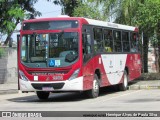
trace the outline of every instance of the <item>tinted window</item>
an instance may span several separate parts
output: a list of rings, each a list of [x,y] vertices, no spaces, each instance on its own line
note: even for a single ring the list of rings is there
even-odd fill
[[[122,36],[123,48],[123,52],[129,52],[130,51],[129,38],[129,33],[127,32],[122,32]]]
[[[112,52],[113,50],[113,43],[112,34],[112,30],[105,29],[104,32],[104,37],[105,47],[105,51],[108,52]]]
[[[102,51],[103,50],[103,46],[102,33],[102,29],[100,28],[94,28],[94,50],[97,51]]]
[[[122,52],[122,48],[121,39],[121,32],[119,31],[114,31],[114,48],[116,52]]]
[[[138,37],[137,33],[131,33],[130,39],[131,43],[131,52],[138,52]]]

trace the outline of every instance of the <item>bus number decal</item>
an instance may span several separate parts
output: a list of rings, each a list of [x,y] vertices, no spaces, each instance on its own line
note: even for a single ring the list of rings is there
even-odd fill
[[[53,80],[63,80],[63,76],[53,76]]]

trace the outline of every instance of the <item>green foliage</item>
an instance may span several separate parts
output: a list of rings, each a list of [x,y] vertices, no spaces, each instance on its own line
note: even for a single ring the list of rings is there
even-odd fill
[[[102,15],[102,11],[99,11],[97,7],[98,6],[95,6],[92,0],[86,0],[88,1],[84,0],[46,0],[48,1],[52,1],[55,5],[59,5],[62,6],[62,14],[64,14],[68,15],[72,17],[72,16],[79,17],[83,17],[92,18],[96,19],[103,20],[107,17]]]
[[[157,36],[153,35],[154,36],[150,37],[151,44],[155,47],[157,47],[158,43],[158,41]]]
[[[160,0],[106,0],[102,0],[98,1],[94,0],[88,0],[94,2],[95,2],[104,6],[105,13],[106,15],[110,15],[114,17],[114,21],[117,23],[124,24],[128,25],[135,26],[139,27],[140,33],[143,32],[148,38],[152,37],[152,39],[154,35],[157,34],[157,36],[160,36],[159,32],[160,28],[159,26],[158,28],[158,24],[160,24]]]
[[[157,1],[155,0],[156,1],[150,0],[144,0],[146,1],[142,4],[143,3],[140,3],[137,11],[136,10],[136,15],[134,17],[134,23],[138,25],[139,27],[140,25],[140,30],[143,31],[147,32],[148,35],[149,33],[149,36],[153,36],[154,34],[154,30],[158,30],[158,24],[160,20],[160,1],[158,0]]]
[[[94,0],[87,0],[98,4],[101,4],[104,8],[104,14],[112,16],[114,16],[115,23],[116,22],[122,24],[132,25],[133,26],[137,26],[139,27],[141,31],[145,31],[145,30],[153,33],[154,29],[157,29],[157,25],[160,21],[160,1],[158,0],[106,0],[98,0],[100,1]]]
[[[112,6],[116,5],[117,7],[117,0],[87,0],[87,2],[90,2],[95,4],[96,6],[94,7],[97,9],[96,7],[97,7],[101,6],[103,10],[101,10],[101,15],[102,15],[107,18],[112,15],[116,13],[117,10],[115,9],[111,11],[113,12],[109,11],[111,10],[111,6]]]
[[[4,29],[3,28],[3,32],[9,33],[15,29],[16,25],[17,24],[15,24],[17,19],[22,20],[23,20],[24,16],[25,16],[24,11],[19,8],[18,6],[16,7],[12,6],[7,12],[6,15],[8,15],[8,18],[3,21],[2,25]]]
[[[79,2],[81,2],[81,0],[46,0],[49,1],[54,1],[52,2],[56,5],[58,5],[62,6],[62,14],[69,15],[69,16],[73,16],[73,12],[76,7],[78,6]]]
[[[160,0],[106,0],[98,0],[100,1],[94,0],[88,0],[97,3],[98,6],[100,4],[104,6],[105,15],[109,15],[113,17],[112,22],[114,19],[114,22],[128,25],[140,27],[139,28],[141,34],[143,31],[143,46],[142,44],[143,49],[144,71],[147,72],[148,72],[148,58],[148,47],[149,39],[150,39],[152,44],[158,46],[159,50],[159,55],[160,53]],[[159,60],[159,67],[160,65],[160,58]]]
[[[102,11],[98,11],[100,10],[95,5],[88,2],[83,2],[85,3],[79,3],[79,6],[74,9],[73,15],[77,17],[84,17],[92,19],[102,20],[106,20],[106,16],[104,16],[102,15]]]
[[[39,0],[22,0],[24,1],[20,0],[0,0],[0,17],[1,15],[0,20],[0,32],[3,34],[7,34],[8,36],[5,42],[5,44],[7,44],[10,37],[13,31],[16,27],[18,23],[19,23],[23,20],[25,19],[23,18],[33,18],[38,15],[39,16],[41,15],[40,12],[36,11],[34,8],[33,4],[37,2]]]

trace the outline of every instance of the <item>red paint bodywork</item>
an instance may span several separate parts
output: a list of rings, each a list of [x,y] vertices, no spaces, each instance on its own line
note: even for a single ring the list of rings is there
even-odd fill
[[[74,64],[70,66],[61,68],[29,68],[22,64],[21,61],[20,55],[21,51],[21,40],[19,40],[18,56],[18,64],[19,70],[21,70],[30,81],[34,81],[34,75],[29,74],[29,72],[42,72],[61,71],[66,71],[67,73],[63,75],[63,80],[60,81],[65,81],[69,79],[74,72],[76,70],[80,68],[80,73],[79,71],[78,77],[83,76],[83,90],[87,90],[92,88],[94,75],[96,69],[100,70],[101,76],[101,80],[100,84],[102,88],[102,86],[107,86],[111,85],[109,82],[105,72],[103,64],[99,64],[99,58],[102,56],[98,55],[95,56],[86,63],[84,65],[83,60],[82,41],[82,25],[86,24],[90,24],[84,19],[82,18],[72,17],[74,18],[66,17],[64,18],[47,18],[39,19],[27,20],[22,23],[29,22],[38,22],[43,21],[62,20],[78,20],[79,22],[80,23],[78,28],[74,28],[65,30],[63,31],[68,32],[76,31],[78,32],[80,36],[79,37],[80,42],[79,51],[79,60]],[[133,80],[141,75],[141,64],[139,64],[138,65],[137,60],[140,60],[140,54],[133,54],[133,53],[127,55],[126,65],[125,65],[128,69],[129,76],[130,80]],[[34,32],[39,33],[46,33],[59,32],[62,30],[32,30],[34,31],[27,30],[25,31],[21,30],[20,33],[21,36],[20,36],[22,39],[22,35],[27,34],[33,34]],[[39,81],[40,82],[50,82],[52,81],[55,82],[55,80],[53,81],[53,75],[38,75]]]

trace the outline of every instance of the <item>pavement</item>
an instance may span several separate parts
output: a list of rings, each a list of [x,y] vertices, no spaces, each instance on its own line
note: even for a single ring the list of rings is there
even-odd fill
[[[134,80],[130,82],[129,85],[129,90],[134,90],[147,89],[145,90],[154,89],[160,89],[160,80]]]
[[[3,83],[5,84],[0,84],[0,95],[5,94],[9,94],[18,93],[18,84],[16,83]]]
[[[160,89],[160,80],[133,80],[135,81],[131,81],[129,84],[129,90],[137,90],[144,89],[148,90],[153,89]],[[20,92],[18,89],[18,85],[17,81],[11,81],[6,82],[4,84],[0,84],[0,95],[5,94],[21,93]]]

